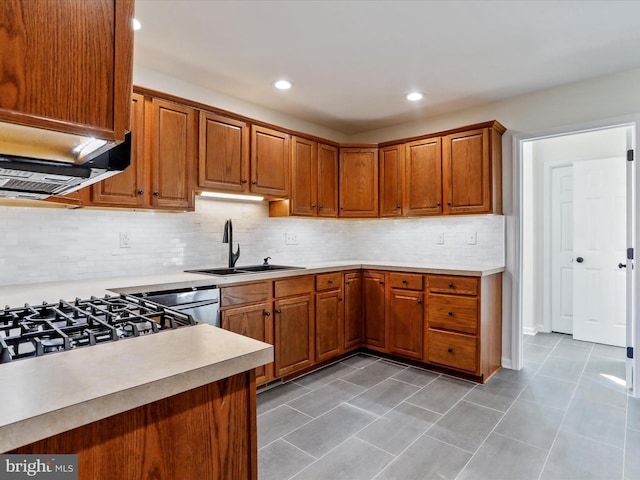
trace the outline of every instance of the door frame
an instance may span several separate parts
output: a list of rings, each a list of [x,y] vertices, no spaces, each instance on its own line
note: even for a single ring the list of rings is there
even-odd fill
[[[573,166],[573,162],[562,160],[551,162],[544,164],[543,175],[543,230],[544,234],[543,247],[543,260],[542,279],[545,286],[542,300],[543,321],[541,325],[544,331],[551,331],[552,321],[551,323],[552,305],[551,299],[552,293],[551,277],[552,273],[552,254],[551,250],[552,230],[552,207],[551,200],[547,194],[551,191],[551,180],[553,169]]]
[[[640,114],[597,120],[580,124],[567,125],[547,130],[525,133],[513,133],[511,149],[513,161],[512,180],[513,187],[512,194],[512,203],[515,216],[513,220],[513,235],[509,243],[510,236],[507,231],[507,248],[512,247],[514,261],[512,276],[511,301],[511,310],[513,317],[510,342],[511,346],[511,368],[517,370],[523,369],[523,313],[522,309],[523,259],[522,241],[523,235],[523,167],[524,151],[523,144],[528,141],[556,136],[614,127],[631,126],[633,131],[633,147],[635,151],[636,161],[640,161],[640,155],[638,151],[638,139],[640,139]],[[632,315],[634,358],[631,362],[633,366],[632,380],[633,384],[632,395],[640,398],[640,321],[638,317],[638,304],[637,300],[640,296],[640,277],[639,268],[634,268],[632,272],[633,282]],[[636,212],[640,212],[640,196],[637,192],[640,181],[640,168],[635,168],[635,174],[633,180],[633,202]],[[635,241],[633,246],[637,264],[640,260],[640,252],[637,245],[640,238],[640,220],[635,225]]]

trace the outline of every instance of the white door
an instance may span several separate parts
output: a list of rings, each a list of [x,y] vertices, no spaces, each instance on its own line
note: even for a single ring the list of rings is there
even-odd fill
[[[573,167],[569,165],[552,168],[551,173],[551,312],[551,329],[557,332],[573,334],[573,200]]]
[[[624,268],[619,268],[617,264],[626,263],[626,158],[621,157],[609,159],[574,162],[574,269],[574,328],[573,335],[575,339],[619,346],[625,346],[626,318],[626,280]]]

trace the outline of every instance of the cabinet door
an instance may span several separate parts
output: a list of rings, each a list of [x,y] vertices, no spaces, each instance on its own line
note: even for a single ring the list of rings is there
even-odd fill
[[[93,185],[91,189],[91,203],[98,205],[105,205],[139,207],[146,206],[149,197],[149,193],[144,184],[145,180],[144,138],[144,96],[133,92],[131,108],[131,133],[132,137],[131,150],[131,164],[122,172]]]
[[[150,154],[152,178],[152,206],[161,208],[194,209],[194,193],[197,135],[197,118],[195,109],[162,100],[154,97],[151,102],[152,112],[148,120],[150,139]]]
[[[287,197],[289,192],[289,135],[282,132],[257,126],[252,126],[251,157],[251,192],[279,198]]]
[[[330,359],[339,355],[343,352],[344,338],[344,310],[343,291],[339,289],[329,291],[316,294],[316,313],[315,317],[316,323],[316,360],[319,362]]]
[[[359,347],[363,340],[364,334],[363,309],[362,280],[362,272],[345,273],[345,290],[344,294],[345,302],[344,313],[345,319],[344,348],[347,350]]]
[[[279,299],[275,301],[274,329],[275,333],[275,377],[281,377],[314,365],[314,302],[313,293],[283,299]]]
[[[225,117],[209,112],[200,112],[199,142],[198,183],[200,188],[239,193],[248,191],[249,157],[249,128],[247,123]]]
[[[367,347],[371,347],[380,350],[385,350],[386,346],[385,298],[384,274],[377,272],[364,272],[363,277],[364,317],[365,321],[364,330],[364,341]]]
[[[423,293],[414,291],[395,289],[391,288],[388,305],[389,337],[390,352],[396,354],[407,357],[414,358],[421,360],[423,356],[424,318],[424,310]]]
[[[431,138],[419,141],[411,142],[406,145],[406,215],[436,215],[442,213],[442,165],[441,138]]]
[[[297,137],[293,137],[291,151],[291,187],[290,210],[291,215],[317,216],[317,143],[313,141]]]
[[[443,165],[444,197],[446,204],[443,213],[450,214],[491,213],[491,192],[492,180],[491,175],[490,142],[489,127],[450,135],[444,138],[443,152]]]
[[[324,144],[318,144],[318,171],[317,192],[318,216],[327,217],[338,217],[338,148],[336,147]]]
[[[129,121],[129,104],[132,84],[133,34],[131,27],[134,5],[133,0],[61,1],[57,0],[13,1],[0,1],[0,19],[3,34],[0,43],[0,58],[2,62],[0,97],[0,120],[65,132],[113,140],[123,140]]]
[[[222,328],[266,343],[273,344],[273,318],[271,310],[271,303],[263,303],[255,305],[231,308],[222,311],[221,324]],[[256,368],[256,383],[261,384],[266,383],[273,378],[273,362]]]
[[[339,187],[340,217],[354,218],[365,217],[378,217],[378,152],[376,148],[342,148],[340,152],[340,168]]]
[[[402,206],[403,202],[404,176],[404,161],[403,157],[404,153],[404,145],[395,145],[380,149],[379,157],[380,173],[380,187],[379,191],[380,195],[380,217],[386,217],[401,216],[403,212]]]

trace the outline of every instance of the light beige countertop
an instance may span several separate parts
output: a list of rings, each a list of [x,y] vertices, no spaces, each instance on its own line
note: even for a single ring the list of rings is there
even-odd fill
[[[199,325],[133,338],[32,358],[0,364],[0,384],[3,392],[0,413],[0,452],[5,452],[23,445],[219,380],[273,361],[273,346],[205,324]]]

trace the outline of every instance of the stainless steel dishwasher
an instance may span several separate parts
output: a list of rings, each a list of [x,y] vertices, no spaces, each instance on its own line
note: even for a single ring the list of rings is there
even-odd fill
[[[220,327],[220,315],[219,311],[220,303],[220,289],[213,287],[195,287],[173,290],[146,292],[135,295],[137,296],[192,316],[193,320],[210,324],[217,327]]]

